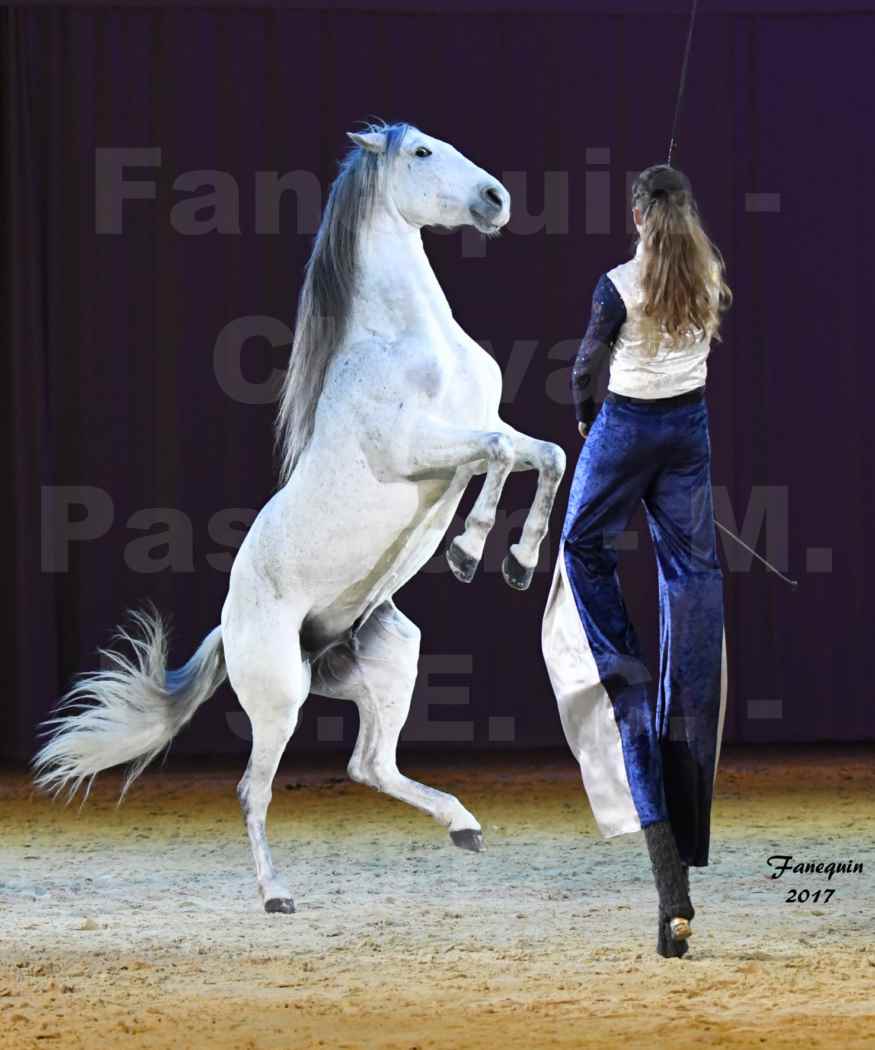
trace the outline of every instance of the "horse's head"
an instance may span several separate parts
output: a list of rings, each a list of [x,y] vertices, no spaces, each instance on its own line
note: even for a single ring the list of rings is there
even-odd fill
[[[454,227],[472,225],[485,234],[496,234],[510,219],[510,193],[498,180],[469,160],[450,144],[432,137],[409,125],[393,125],[371,129],[363,133],[349,133],[349,138],[364,150],[381,156],[384,164],[386,203],[412,225]]]

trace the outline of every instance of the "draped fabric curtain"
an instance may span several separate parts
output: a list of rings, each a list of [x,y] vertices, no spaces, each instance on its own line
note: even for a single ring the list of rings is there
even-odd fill
[[[180,663],[218,620],[234,546],[275,485],[271,427],[276,376],[287,359],[296,294],[321,206],[350,128],[371,115],[414,121],[504,179],[514,194],[514,218],[506,235],[485,245],[469,234],[426,233],[427,247],[461,324],[493,352],[505,374],[504,417],[517,427],[564,444],[573,470],[578,443],[567,395],[567,370],[598,275],[626,257],[631,242],[625,197],[631,173],[664,157],[686,24],[685,5],[497,4],[489,12],[461,1],[417,10],[413,4],[6,7],[2,12],[4,427],[6,605],[0,756],[24,760],[32,753],[34,729],[77,670],[90,669],[124,611],[150,599],[174,616],[172,661]],[[711,363],[709,391],[718,515],[803,581],[796,595],[724,542],[730,680],[729,741],[855,740],[875,735],[865,655],[873,617],[871,391],[872,212],[867,203],[875,150],[867,70],[875,16],[863,5],[774,4],[755,12],[725,1],[704,7],[697,30],[676,163],[691,175],[711,233],[724,250],[737,300]],[[564,508],[558,507],[533,588],[520,596],[505,589],[498,568],[532,494],[531,477],[513,477],[479,579],[468,589],[454,583],[439,556],[397,599],[423,630],[421,673],[405,747],[547,746],[563,740],[540,653],[539,627]],[[645,529],[637,519],[623,545],[622,572],[630,606],[651,654],[657,634],[654,570]],[[246,720],[223,690],[175,745],[180,753],[235,753],[246,748]],[[356,719],[344,704],[313,700],[294,747],[349,747]]]
[[[43,707],[38,701],[56,693],[59,673],[58,624],[55,579],[41,572],[40,483],[51,476],[53,465],[51,442],[52,420],[47,372],[50,356],[47,314],[48,217],[45,206],[48,191],[46,137],[38,129],[51,105],[38,89],[28,51],[33,41],[20,11],[2,10],[3,96],[3,238],[2,293],[5,352],[3,357],[5,410],[3,416],[6,431],[2,456],[5,499],[4,525],[7,572],[3,595],[6,644],[3,662],[3,701],[0,705],[0,754],[24,758],[29,754],[34,714]]]

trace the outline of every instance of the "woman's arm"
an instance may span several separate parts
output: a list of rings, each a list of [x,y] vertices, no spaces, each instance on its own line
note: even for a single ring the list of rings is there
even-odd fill
[[[609,358],[610,351],[626,318],[625,304],[615,286],[607,275],[602,275],[596,285],[592,301],[592,308],[589,323],[574,362],[571,381],[573,401],[580,431],[583,436],[595,418],[596,411],[593,393],[596,379]]]

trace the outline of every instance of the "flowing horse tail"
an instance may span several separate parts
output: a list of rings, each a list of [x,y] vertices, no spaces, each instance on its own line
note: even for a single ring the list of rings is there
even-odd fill
[[[119,629],[114,640],[131,646],[131,656],[112,648],[99,650],[107,669],[82,676],[61,701],[53,718],[44,724],[48,739],[33,761],[35,785],[56,795],[66,789],[71,799],[86,780],[86,798],[96,773],[116,765],[129,764],[121,793],[120,802],[133,781],[166,746],[227,677],[220,626],[210,632],[186,664],[177,670],[167,670],[168,629],[156,610],[133,613],[131,630]]]

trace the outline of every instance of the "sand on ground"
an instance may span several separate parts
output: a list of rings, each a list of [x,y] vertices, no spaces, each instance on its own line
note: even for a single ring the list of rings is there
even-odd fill
[[[598,836],[573,761],[564,753],[440,762],[419,756],[405,762],[407,773],[458,795],[483,823],[489,848],[479,856],[453,848],[443,830],[421,813],[344,779],[342,766],[290,761],[277,778],[269,828],[276,860],[294,888],[298,914],[266,916],[260,908],[234,790],[237,770],[187,770],[147,773],[117,810],[118,777],[105,775],[82,811],[34,796],[24,774],[0,777],[0,1048],[194,1048],[274,1050],[309,1047],[402,1050],[596,1047],[875,1047],[875,940],[872,751],[796,751],[727,754],[720,773],[710,868],[694,873],[695,931],[686,960],[662,960],[654,953],[656,900],[640,834],[603,842]],[[862,862],[863,873],[771,877],[766,858],[776,853],[807,861]],[[793,889],[810,893],[802,903],[787,900]]]

